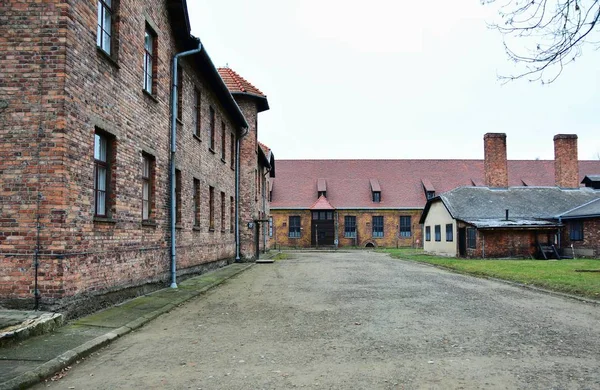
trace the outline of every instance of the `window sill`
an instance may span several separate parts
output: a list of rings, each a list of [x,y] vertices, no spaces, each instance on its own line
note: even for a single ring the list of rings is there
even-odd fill
[[[154,221],[150,220],[144,220],[146,221],[142,221],[141,225],[144,227],[151,227],[155,228],[159,225]]]
[[[230,167],[232,171],[235,171],[235,167],[233,166]]]
[[[211,147],[209,147],[209,151],[214,154],[216,154],[215,150]]]
[[[225,158],[222,157],[221,160],[225,165],[226,163],[226,162]]]
[[[101,217],[95,216],[93,219],[94,223],[101,223],[112,224],[116,224],[116,220],[113,219],[108,217]]]
[[[147,91],[148,90],[142,89],[143,92],[145,96],[149,98],[155,102],[155,103],[159,103],[159,101],[155,96]]]
[[[202,142],[202,140],[197,134],[193,134],[193,136],[198,142]]]
[[[215,229],[213,228],[209,228],[209,232],[214,233],[215,231]]]
[[[176,118],[176,123],[182,126],[183,126],[183,122],[181,118]]]
[[[97,51],[97,53],[106,60],[113,66],[117,69],[120,69],[120,66],[118,64],[117,59],[112,56],[105,51],[101,48],[97,46],[96,45]]]
[[[226,230],[221,230],[221,233],[226,233]]]
[[[175,230],[176,229],[180,230],[184,228],[184,226],[180,224],[176,224],[175,226]]]
[[[196,231],[201,231],[201,227],[196,225],[197,226],[193,226],[193,230]]]

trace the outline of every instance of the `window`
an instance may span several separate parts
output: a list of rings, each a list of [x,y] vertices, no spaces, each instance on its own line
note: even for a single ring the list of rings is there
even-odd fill
[[[144,64],[144,90],[150,94],[154,94],[155,88],[154,89],[155,80],[156,36],[154,32],[147,26],[145,32],[145,41]]]
[[[354,216],[345,216],[344,219],[344,237],[349,238],[356,238],[356,217]]]
[[[300,216],[290,216],[289,219],[289,237],[292,238],[300,238],[301,236],[301,227],[300,222],[301,224]]]
[[[235,137],[233,133],[230,133],[230,160],[231,168],[235,168]]]
[[[434,230],[435,228],[435,241],[440,242],[441,240],[441,225],[435,225]]]
[[[183,71],[180,65],[178,65],[177,68],[177,87],[178,85],[177,92],[177,119],[181,121],[182,120],[183,106]]]
[[[109,166],[109,141],[107,136],[99,133],[95,133],[94,144],[94,195],[95,199],[94,204],[94,210],[95,216],[102,217],[107,217],[108,203],[108,195],[110,175]]]
[[[446,224],[446,241],[448,242],[452,242],[453,240],[453,225],[451,224]]]
[[[333,212],[331,211],[313,211],[312,214],[312,218],[315,220],[333,220]]]
[[[235,220],[235,209],[234,198],[232,195],[230,198],[230,232],[233,233],[234,233]]]
[[[225,224],[226,218],[225,211],[226,213],[225,197],[225,193],[223,192],[221,192],[221,232],[225,232]]]
[[[255,201],[259,200],[258,199],[259,183],[258,173],[258,170],[255,169]]]
[[[327,197],[326,192],[327,191],[318,191],[318,198],[320,198],[322,196]]]
[[[142,157],[142,221],[149,221],[153,209],[154,191],[153,186],[154,164],[154,158],[147,154],[143,154]]]
[[[569,223],[570,229],[570,239],[573,241],[581,241],[584,239],[583,234],[583,221],[573,221]]]
[[[269,217],[269,237],[272,237],[273,235],[273,218],[271,217]]]
[[[381,201],[381,192],[379,191],[373,191],[372,194],[373,198],[373,202],[378,203]]]
[[[430,226],[426,226],[425,231],[425,240],[427,241],[431,241],[431,231]]]
[[[224,163],[226,160],[226,126],[224,122],[222,120],[221,125],[221,158]]]
[[[427,200],[429,200],[435,197],[435,191],[426,191],[426,196]]]
[[[176,224],[180,224],[182,221],[182,190],[181,171],[176,169],[175,174],[175,197],[176,219]]]
[[[196,88],[194,94],[195,107],[194,108],[194,119],[195,131],[195,135],[200,138],[201,136],[201,94],[200,90]]]
[[[98,0],[97,19],[97,47],[101,49],[105,52],[110,55],[112,54],[112,41],[113,7],[112,0]]]
[[[209,149],[213,151],[214,151],[215,143],[215,112],[214,110],[211,106],[209,110],[210,114],[210,140]]]
[[[410,237],[411,235],[411,216],[400,216],[400,237]]]
[[[476,229],[472,228],[468,228],[467,231],[467,248],[472,249],[476,249]]]
[[[214,187],[210,186],[209,189],[209,231],[214,231]]]
[[[194,227],[199,227],[200,225],[200,190],[200,181],[194,177],[193,182],[193,193],[194,215]]]
[[[373,216],[372,219],[372,227],[373,237],[384,237],[384,221],[383,216]]]

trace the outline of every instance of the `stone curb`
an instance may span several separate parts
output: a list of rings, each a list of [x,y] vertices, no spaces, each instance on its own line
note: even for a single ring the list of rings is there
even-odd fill
[[[23,389],[34,385],[38,383],[83,357],[87,356],[96,350],[108,344],[114,340],[139,328],[163,314],[168,312],[185,302],[200,295],[208,290],[221,284],[227,280],[247,270],[255,264],[251,263],[234,273],[192,292],[189,296],[177,299],[154,311],[128,323],[120,328],[112,329],[111,331],[92,340],[88,341],[77,347],[67,351],[55,358],[44,363],[39,366],[12,379],[0,384],[0,390]]]
[[[600,305],[600,300],[596,300],[594,299],[558,291],[550,290],[540,287],[521,283],[504,279],[501,279],[489,276],[473,274],[465,272],[441,265],[412,260],[394,258],[392,259],[424,265],[458,274],[494,281],[513,286],[527,289],[559,297],[576,300],[587,303]]]

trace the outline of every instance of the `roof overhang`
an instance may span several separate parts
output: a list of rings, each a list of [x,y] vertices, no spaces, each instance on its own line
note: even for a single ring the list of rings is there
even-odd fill
[[[243,92],[232,92],[233,97],[234,96],[243,96],[252,98],[256,102],[257,106],[257,112],[261,112],[266,111],[270,109],[267,98],[266,96],[259,95],[251,93]]]

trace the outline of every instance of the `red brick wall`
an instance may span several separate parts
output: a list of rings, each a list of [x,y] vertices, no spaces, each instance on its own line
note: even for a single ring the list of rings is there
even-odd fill
[[[491,187],[508,187],[507,153],[506,146],[506,134],[502,133],[488,133],[484,135],[484,165],[485,185]]]
[[[528,258],[536,254],[537,248],[537,243],[550,243],[554,241],[555,231],[512,230],[477,230],[476,249],[467,249],[467,257],[477,258],[523,257]]]
[[[68,4],[61,2],[26,3],[16,2],[3,3],[1,15],[8,16],[9,24],[3,24],[0,41],[2,57],[14,64],[2,70],[7,76],[0,78],[1,96],[9,96],[9,107],[3,113],[2,138],[11,140],[9,149],[4,141],[0,147],[2,215],[0,219],[0,250],[4,253],[19,252],[27,256],[2,258],[3,266],[11,276],[0,278],[0,296],[7,298],[31,298],[33,274],[31,266],[34,246],[35,202],[37,183],[34,151],[36,130],[41,116],[44,130],[42,149],[42,255],[39,278],[43,302],[50,302],[55,298],[91,292],[96,293],[142,284],[148,281],[168,278],[169,267],[169,204],[170,66],[172,56],[177,51],[165,3],[158,0],[133,0],[121,3],[120,14],[118,58],[116,64],[96,49],[96,2],[73,2]],[[233,258],[235,251],[235,237],[230,228],[229,196],[234,196],[234,171],[230,166],[230,131],[237,130],[202,76],[194,73],[187,59],[183,61],[183,120],[178,125],[178,148],[176,164],[182,175],[182,220],[177,229],[178,267],[183,273],[207,262]],[[115,161],[111,168],[112,192],[111,221],[95,221],[93,217],[93,142],[96,127],[114,135]],[[143,92],[142,66],[144,45],[144,27],[148,21],[158,33],[157,90],[153,98]],[[142,151],[155,157],[155,205],[152,224],[141,224],[141,161]],[[194,136],[193,103],[194,84],[202,91],[202,135],[198,138]],[[193,228],[193,177],[201,181],[200,228]],[[215,187],[215,231],[208,231],[208,186]],[[216,110],[216,132],[215,153],[209,151],[209,105]],[[17,27],[22,17],[29,17],[34,25],[29,37]],[[226,160],[221,160],[221,119],[226,123]],[[225,230],[220,226],[221,190],[225,193],[226,205]],[[46,48],[45,53],[51,53],[44,69],[36,52],[40,46]],[[42,84],[43,110],[38,105],[40,71],[48,73]],[[15,61],[7,54],[28,46]],[[43,26],[36,7],[45,7]],[[24,73],[32,80],[20,81]],[[52,29],[46,35],[39,29]],[[31,37],[34,43],[24,40]]]
[[[377,247],[422,247],[422,229],[419,220],[421,210],[336,210],[337,220],[339,247],[352,246],[365,247],[369,242]],[[275,233],[274,245],[286,247],[311,247],[311,214],[309,210],[272,210],[271,213],[274,217]],[[293,215],[301,215],[302,238],[289,238],[289,218]],[[357,238],[344,238],[344,224],[345,216],[356,216]],[[411,238],[399,237],[399,221],[401,216],[412,216],[412,225]],[[384,237],[372,237],[372,216],[384,216]]]
[[[577,135],[573,134],[559,134],[554,136],[555,162],[555,182],[558,187],[565,188],[579,188],[579,168],[577,144]]]
[[[561,246],[565,255],[572,255],[570,248],[572,244],[576,251],[576,256],[580,256],[600,258],[600,218],[583,219],[583,240],[574,241],[570,240],[570,225],[573,221],[564,221],[565,226],[562,230],[561,237]]]

